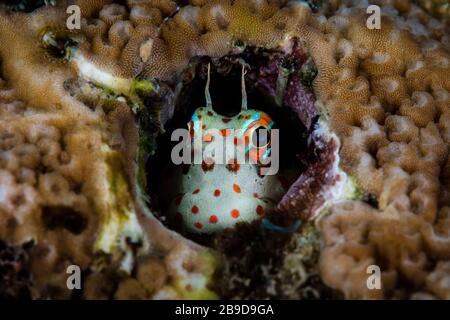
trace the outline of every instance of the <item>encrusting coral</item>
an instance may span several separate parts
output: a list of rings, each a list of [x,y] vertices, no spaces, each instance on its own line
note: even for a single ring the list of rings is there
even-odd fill
[[[417,292],[423,291],[437,298],[448,298],[448,291],[441,287],[449,276],[440,272],[440,283],[427,280],[438,272],[434,270],[450,257],[450,241],[447,230],[449,203],[446,175],[448,157],[450,102],[448,35],[445,31],[446,24],[430,17],[413,5],[405,1],[379,2],[383,9],[382,32],[366,29],[364,11],[368,3],[359,3],[360,8],[350,8],[351,0],[347,5],[343,2],[326,23],[320,24],[324,31],[333,35],[336,51],[336,82],[327,84],[330,92],[324,100],[336,131],[341,138],[342,148],[341,152],[343,168],[356,178],[362,189],[375,195],[377,200],[375,208],[357,201],[348,201],[333,207],[320,223],[324,241],[320,263],[322,276],[326,283],[340,290],[349,298],[412,298],[397,283],[406,282]],[[374,264],[380,266],[383,272],[382,290],[369,290],[363,280],[367,278],[367,267]],[[317,82],[316,93],[323,92]]]
[[[336,138],[331,140],[341,149],[333,157],[358,188],[357,194],[325,207],[320,214],[306,214],[302,204],[313,197],[313,185],[301,186],[307,176],[300,177],[279,205],[279,211],[316,220],[321,237],[313,240],[321,244],[318,266],[308,269],[319,273],[323,282],[347,298],[432,298],[449,299],[450,260],[450,43],[448,9],[444,2],[396,0],[370,2],[382,6],[382,29],[373,31],[366,27],[368,1],[330,0],[315,12],[304,1],[191,0],[188,5],[168,0],[131,0],[117,4],[112,1],[79,1],[83,25],[80,31],[68,32],[65,27],[67,1],[58,1],[56,6],[39,8],[28,14],[0,8],[0,54],[2,77],[0,88],[0,238],[16,246],[32,240],[36,243],[28,251],[35,297],[68,297],[70,293],[65,288],[65,266],[79,264],[85,272],[85,289],[83,293],[86,298],[207,298],[216,297],[209,287],[218,260],[210,251],[167,229],[148,210],[136,181],[139,134],[132,111],[140,110],[145,95],[160,95],[174,85],[195,57],[206,56],[215,59],[244,52],[247,46],[291,54],[297,40],[314,61],[318,72],[312,86],[318,112]],[[43,35],[61,32],[74,41],[65,62],[52,56],[42,43]],[[382,272],[382,290],[371,290],[366,286],[367,268],[378,264]],[[312,107],[306,98],[296,114],[308,128],[316,117],[306,117],[300,112]],[[284,251],[279,260],[286,264],[277,275],[303,266],[285,263],[295,256]],[[246,297],[234,288],[221,291],[233,296]],[[247,296],[265,298],[246,287]],[[224,244],[225,258],[234,244]],[[301,296],[285,293],[284,298]],[[265,75],[273,76],[268,67]]]
[[[59,8],[42,8],[53,13],[49,19],[39,19],[50,13],[25,16],[19,13],[1,12],[2,43],[11,43],[0,48],[3,76],[0,95],[1,114],[0,127],[1,145],[0,168],[1,174],[0,237],[11,244],[31,242],[29,271],[32,275],[32,297],[68,298],[74,293],[66,287],[66,267],[72,264],[78,265],[86,274],[87,284],[112,272],[116,283],[134,270],[135,256],[139,250],[146,252],[149,247],[149,242],[142,229],[163,241],[151,244],[153,250],[169,254],[172,250],[185,255],[187,259],[180,258],[176,265],[170,261],[166,262],[172,270],[170,282],[163,286],[169,288],[184,283],[186,275],[196,274],[198,269],[193,267],[185,272],[183,263],[193,255],[199,256],[196,263],[210,259],[204,249],[186,241],[170,231],[163,229],[157,221],[137,222],[144,215],[136,207],[131,195],[131,186],[128,182],[124,156],[125,150],[136,148],[132,143],[137,131],[131,111],[125,103],[97,93],[96,89],[85,82],[80,84],[79,93],[71,90],[77,82],[72,72],[44,50],[40,37],[43,30],[53,27],[60,31],[65,22],[65,14]],[[204,282],[191,285],[193,293],[203,292]],[[28,26],[19,35],[15,30],[21,22]],[[184,294],[185,288],[175,288],[173,295]],[[165,266],[164,259],[154,257],[155,262]],[[202,273],[212,262],[203,264],[199,269]],[[36,19],[35,29],[31,28],[32,19]],[[83,103],[76,99],[82,93]],[[203,280],[201,272],[195,279]],[[125,142],[124,137],[131,142],[131,147]]]

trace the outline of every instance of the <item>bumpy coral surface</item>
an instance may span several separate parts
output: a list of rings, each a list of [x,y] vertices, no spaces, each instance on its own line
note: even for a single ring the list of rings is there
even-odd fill
[[[317,6],[315,1],[200,0],[182,1],[163,0],[93,1],[81,0],[24,8],[0,5],[0,251],[14,252],[12,261],[0,260],[0,264],[13,265],[17,273],[0,274],[12,286],[0,294],[22,296],[25,287],[34,298],[70,298],[74,293],[66,288],[66,268],[74,263],[83,269],[83,298],[98,298],[139,299],[240,297],[275,298],[353,298],[450,299],[450,58],[449,9],[446,1],[372,0],[382,8],[381,30],[366,28],[368,1],[333,0]],[[231,233],[212,240],[208,249],[169,229],[164,217],[158,216],[156,199],[144,193],[153,183],[145,177],[153,166],[142,164],[157,153],[157,140],[180,114],[188,114],[196,83],[205,77],[195,70],[203,63],[199,58],[214,62],[218,73],[227,73],[224,61],[244,60],[250,66],[251,92],[262,91],[277,113],[287,112],[301,130],[297,140],[307,153],[301,160],[303,171],[268,217],[272,219],[241,226]],[[81,9],[81,30],[66,29],[66,7],[76,3]],[[367,266],[378,265],[381,270],[381,290],[367,288]]]
[[[364,27],[364,16],[357,15],[360,10],[342,2],[337,12],[321,26],[334,44],[334,81],[328,84],[332,88],[324,99],[331,115],[331,120],[342,141],[342,166],[357,179],[362,189],[374,194],[378,202],[372,206],[356,201],[348,201],[335,206],[320,223],[324,242],[320,263],[323,279],[331,286],[337,288],[350,298],[385,298],[389,297],[410,298],[426,296],[446,299],[449,290],[444,288],[449,275],[441,271],[449,257],[450,247],[448,228],[449,199],[448,194],[448,159],[450,107],[449,92],[450,67],[447,25],[427,15],[412,4],[401,0],[383,6],[385,15],[381,33]],[[382,271],[383,285],[380,291],[368,290],[361,280],[366,277],[366,267],[373,264],[379,265]],[[413,288],[410,293],[401,286],[400,282],[406,283]],[[439,273],[440,281],[432,281]],[[319,83],[317,93],[322,91]]]

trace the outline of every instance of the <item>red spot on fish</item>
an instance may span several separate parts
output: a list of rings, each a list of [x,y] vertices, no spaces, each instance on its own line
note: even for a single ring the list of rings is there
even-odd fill
[[[199,208],[198,207],[194,205],[191,209],[191,212],[194,214],[198,214],[199,210]]]
[[[259,195],[257,193],[253,193],[253,197],[258,198],[259,198]]]
[[[264,208],[260,205],[259,204],[256,208],[256,213],[259,215],[264,215]]]
[[[235,137],[234,140],[234,145],[239,145],[241,142],[241,140]]]
[[[216,224],[218,221],[218,217],[215,215],[211,215],[209,219],[209,222],[213,224]]]
[[[230,119],[223,118],[223,120],[222,118],[223,123],[227,124],[228,123],[232,120]]]
[[[266,150],[265,148],[255,148],[251,150],[250,149],[249,156],[253,161],[260,162],[260,161],[263,157]]]
[[[229,136],[231,134],[231,130],[229,129],[221,129],[220,132],[221,135],[225,137]]]
[[[239,193],[241,193],[241,187],[240,189],[239,185],[235,184],[233,184],[233,188],[234,192]]]
[[[203,224],[199,222],[197,222],[193,225],[198,229],[202,229],[203,228]]]
[[[211,171],[214,169],[214,165],[215,165],[214,161],[211,159],[206,159],[202,161],[202,169],[204,172]]]
[[[237,219],[240,215],[240,214],[239,210],[235,209],[234,208],[231,212],[231,217],[235,219]]]
[[[237,163],[236,159],[232,160],[231,159],[227,165],[227,169],[235,173],[237,173],[238,172],[240,168],[240,164]]]
[[[200,191],[200,189],[197,189],[193,191],[192,194],[198,194]]]
[[[214,139],[214,137],[210,134],[206,134],[204,137],[204,141],[208,143],[212,142]]]
[[[221,193],[222,192],[218,189],[217,188],[214,192],[214,196],[217,197],[219,197]]]
[[[208,111],[207,114],[209,116],[213,116],[213,113],[210,111]]]

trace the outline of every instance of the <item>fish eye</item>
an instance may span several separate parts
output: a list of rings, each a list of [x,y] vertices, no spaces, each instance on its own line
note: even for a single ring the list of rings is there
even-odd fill
[[[260,125],[253,131],[252,138],[252,144],[258,148],[264,148],[268,146],[270,142],[270,129]]]

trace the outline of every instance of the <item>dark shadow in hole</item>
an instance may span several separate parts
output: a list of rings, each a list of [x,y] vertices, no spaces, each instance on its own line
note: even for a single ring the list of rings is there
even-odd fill
[[[77,235],[81,234],[86,228],[88,223],[86,218],[85,218],[78,212],[71,207],[63,206],[45,206],[42,210],[41,218],[43,223],[46,228],[50,230],[65,229],[70,232]]]
[[[0,4],[4,5],[14,11],[24,12],[29,13],[45,5],[45,1],[43,0],[2,0],[4,1],[0,1]]]
[[[148,160],[146,168],[148,185],[148,193],[151,199],[150,207],[163,223],[168,223],[169,219],[164,215],[170,203],[163,203],[160,187],[167,179],[162,170],[164,166],[173,166],[170,157],[172,148],[178,143],[170,140],[173,130],[180,128],[186,128],[192,114],[197,108],[205,106],[205,99],[206,71],[210,58],[200,58],[194,68],[195,76],[183,85],[176,100],[174,117],[165,124],[165,133],[157,138],[157,153]],[[306,128],[295,113],[287,108],[279,107],[273,98],[254,86],[251,80],[246,79],[246,85],[249,109],[254,109],[266,112],[274,121],[280,132],[280,170],[294,167],[302,171],[303,167],[297,156],[307,151],[307,141],[308,133]],[[211,80],[210,89],[214,111],[228,117],[238,114],[241,110],[242,97],[241,90],[241,65],[232,58],[232,62],[220,64],[220,68],[228,68],[224,75],[219,73],[215,66],[211,63]],[[244,60],[251,65],[258,59],[257,54],[249,56],[247,52]],[[198,242],[206,237],[199,237],[198,241],[196,236],[186,235],[192,239]]]

